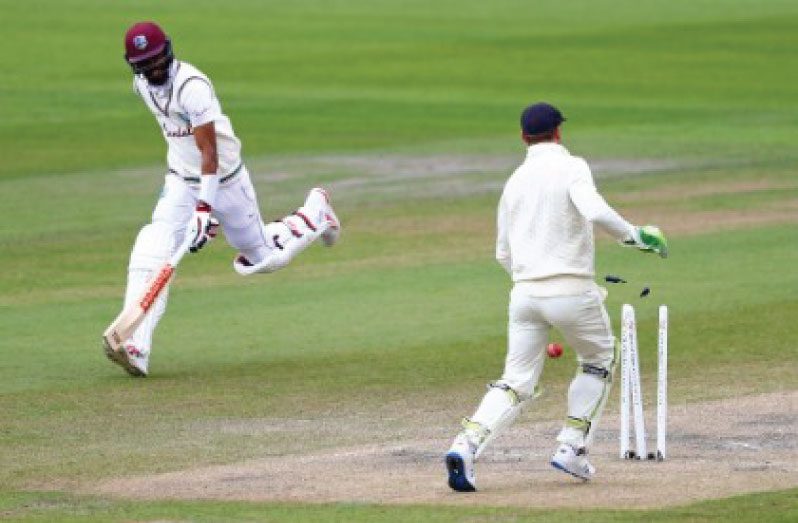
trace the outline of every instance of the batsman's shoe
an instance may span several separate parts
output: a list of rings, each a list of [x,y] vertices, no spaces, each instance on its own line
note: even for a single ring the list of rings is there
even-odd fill
[[[450,449],[445,457],[445,462],[448,473],[448,485],[454,490],[460,492],[471,492],[476,491],[475,480],[474,462],[475,456],[475,449],[465,436],[461,434],[456,437]]]
[[[321,239],[325,246],[330,247],[334,245],[338,240],[341,230],[341,226],[340,221],[337,216],[332,207],[328,192],[324,189],[318,187],[311,190],[311,192],[316,191],[322,195],[326,203],[324,211],[325,228],[321,235]]]
[[[588,462],[587,455],[585,448],[577,449],[567,443],[562,443],[555,452],[550,462],[553,467],[581,479],[586,481],[590,480],[595,473],[595,468]]]
[[[146,377],[148,373],[148,354],[141,351],[128,341],[121,345],[118,350],[113,350],[106,346],[106,354],[111,361],[121,366],[127,372],[131,375],[137,377]]]

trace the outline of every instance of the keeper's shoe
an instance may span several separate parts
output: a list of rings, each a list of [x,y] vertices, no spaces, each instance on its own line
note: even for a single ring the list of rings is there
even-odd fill
[[[448,474],[448,483],[449,487],[458,492],[471,492],[476,491],[475,480],[474,462],[475,458],[475,449],[464,434],[460,434],[455,439],[453,443],[445,457],[445,463]]]
[[[553,467],[585,481],[590,480],[595,473],[595,469],[589,462],[587,458],[587,453],[584,448],[576,449],[569,444],[563,443],[556,450],[550,462]]]
[[[106,355],[111,361],[119,365],[132,376],[137,377],[146,377],[148,374],[148,354],[137,349],[129,340],[120,346],[119,350],[112,350],[106,346]]]
[[[325,246],[330,247],[334,245],[338,240],[341,230],[341,224],[331,204],[328,192],[322,188],[318,187],[311,190],[311,192],[315,191],[319,193],[323,196],[325,203],[324,216],[325,228],[321,235],[321,239]]]

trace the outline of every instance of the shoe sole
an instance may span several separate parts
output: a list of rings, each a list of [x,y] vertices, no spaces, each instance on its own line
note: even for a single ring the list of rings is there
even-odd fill
[[[326,215],[326,218],[333,223],[325,232],[321,234],[322,243],[327,247],[332,247],[337,242],[341,232],[340,220],[338,218],[332,207],[328,192],[322,188],[318,187],[313,189],[313,191],[317,191],[323,195],[329,211]]]
[[[465,473],[465,465],[462,457],[458,454],[453,452],[446,455],[445,462],[448,473],[448,484],[451,489],[460,492],[472,492],[476,491],[475,487],[467,480]]]
[[[331,247],[336,244],[340,235],[340,223],[334,215],[330,216],[335,220],[336,225],[331,225],[321,236],[323,244],[327,247]]]
[[[131,364],[125,352],[115,350],[104,341],[104,351],[109,360],[123,368],[129,375],[136,377],[145,377],[148,376],[135,366]]]
[[[589,481],[591,477],[585,477],[569,470],[560,464],[555,461],[550,461],[550,465],[556,469],[571,475],[581,480],[585,481]]]

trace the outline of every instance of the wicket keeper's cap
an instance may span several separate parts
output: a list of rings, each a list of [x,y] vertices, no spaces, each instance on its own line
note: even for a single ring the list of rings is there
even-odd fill
[[[565,119],[559,110],[553,106],[545,102],[541,102],[529,106],[524,110],[521,116],[521,127],[524,133],[530,135],[535,135],[551,131],[558,127]]]
[[[126,50],[125,57],[128,62],[132,64],[153,58],[163,51],[167,47],[169,40],[167,36],[164,32],[155,22],[138,22],[128,29],[125,36],[125,46]]]

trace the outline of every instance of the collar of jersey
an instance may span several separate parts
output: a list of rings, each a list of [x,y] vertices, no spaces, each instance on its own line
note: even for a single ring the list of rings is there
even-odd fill
[[[553,142],[542,142],[540,143],[534,144],[528,147],[528,150],[527,157],[542,155],[540,154],[562,153],[567,151],[561,144]]]

